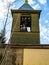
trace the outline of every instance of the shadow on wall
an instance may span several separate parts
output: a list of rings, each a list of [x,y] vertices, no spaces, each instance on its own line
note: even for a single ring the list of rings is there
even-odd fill
[[[16,65],[15,60],[16,62],[16,56],[13,55],[12,58],[12,65]]]
[[[2,58],[2,54],[0,54],[0,62]]]

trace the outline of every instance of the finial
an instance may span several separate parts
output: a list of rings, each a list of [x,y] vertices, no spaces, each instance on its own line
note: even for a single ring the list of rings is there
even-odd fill
[[[28,0],[25,0],[25,3],[28,4]]]

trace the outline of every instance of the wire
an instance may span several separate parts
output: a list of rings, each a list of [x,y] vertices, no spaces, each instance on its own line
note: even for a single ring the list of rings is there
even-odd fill
[[[13,35],[13,33],[12,31],[11,36],[7,45],[6,46],[5,50],[3,51],[5,51],[2,59],[0,63],[1,64],[6,54],[6,50],[7,52],[8,48],[12,47],[9,45],[12,43],[10,43],[12,35]],[[15,30],[16,24],[15,25],[13,28],[13,31]],[[18,17],[17,20],[18,22]]]
[[[0,65],[2,64],[3,60],[6,55],[6,51],[10,48],[10,44],[9,46],[11,38],[13,34],[13,33],[12,31],[11,36],[8,43],[5,48],[2,58],[0,62]],[[8,17],[9,9],[8,10],[6,21],[5,26],[6,26],[7,21]],[[13,32],[16,26],[16,23],[13,29]],[[9,8],[10,8],[10,7],[9,6]],[[17,19],[18,21],[18,18]]]
[[[9,13],[10,7],[12,5],[16,2],[16,0],[11,4],[10,5],[9,3],[8,10],[5,22],[2,33],[1,33],[3,37],[0,39],[1,43],[3,41],[1,40],[5,37],[6,25],[10,24],[9,23],[7,24],[8,17]],[[8,3],[8,0],[7,1]]]

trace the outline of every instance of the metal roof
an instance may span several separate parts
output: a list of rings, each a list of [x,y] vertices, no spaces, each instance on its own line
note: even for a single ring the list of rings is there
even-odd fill
[[[24,4],[18,9],[21,10],[33,10],[33,8],[28,4]]]

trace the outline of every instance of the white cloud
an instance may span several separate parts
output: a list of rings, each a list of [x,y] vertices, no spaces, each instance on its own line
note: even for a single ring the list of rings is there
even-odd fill
[[[4,16],[5,11],[4,6],[4,4],[1,0],[0,2],[0,18],[3,18]]]
[[[40,28],[41,34],[39,35],[42,35],[47,32],[47,29],[40,24]]]
[[[45,44],[43,41],[45,40],[45,42],[49,42],[49,29],[46,28],[46,27],[43,26],[40,24],[40,36],[42,40],[41,43]],[[48,44],[46,43],[46,44]]]
[[[37,3],[33,0],[28,0],[29,4],[34,4]]]
[[[47,0],[38,0],[39,3],[44,5],[45,4],[47,3]]]
[[[10,3],[10,4],[16,0],[4,0],[4,2],[6,5]]]
[[[14,2],[16,0],[8,0],[8,2]]]
[[[40,9],[41,8],[39,4],[37,4],[32,7],[35,9]]]
[[[48,23],[49,21],[47,20],[45,20],[45,23]]]
[[[6,24],[5,23],[6,18],[8,10],[8,5],[15,1],[16,0],[7,0],[9,1],[5,0],[4,1],[0,0],[0,1],[0,27],[1,27],[0,30],[2,30],[3,27],[3,26],[2,25]],[[8,29],[10,26],[7,28]],[[11,18],[10,19],[11,21]],[[8,20],[8,22],[9,22],[9,21]]]
[[[14,2],[16,0],[7,0],[9,1],[5,0],[3,1],[5,2],[0,1],[0,18],[5,18],[6,15],[8,11],[8,7],[7,7],[9,4],[9,2]]]

